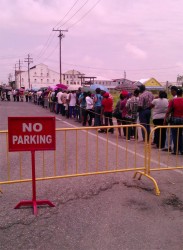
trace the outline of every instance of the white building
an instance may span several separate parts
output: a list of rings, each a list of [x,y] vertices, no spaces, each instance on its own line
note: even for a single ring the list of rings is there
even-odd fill
[[[60,74],[53,70],[49,69],[47,65],[41,63],[30,68],[30,85],[29,87],[28,78],[28,71],[21,72],[17,71],[16,76],[16,88],[19,88],[24,87],[25,89],[34,88],[49,87],[47,86],[55,85],[60,83]],[[76,87],[77,90],[81,85],[81,76],[84,76],[84,74],[79,72],[79,71],[74,70],[70,70],[62,74],[62,79],[61,83],[67,85],[68,87],[71,86]]]
[[[30,68],[30,85],[29,87],[28,78],[28,71],[26,71],[19,73],[19,71],[16,75],[16,87],[18,88],[23,87],[26,89],[32,88],[36,88],[47,87],[51,85],[55,85],[59,83],[60,81],[60,76],[57,72],[50,69],[49,69],[47,65],[41,63]]]
[[[114,81],[110,79],[104,78],[106,77],[97,76],[97,79],[94,80],[94,83],[97,84],[103,85],[109,89],[113,89],[117,86],[117,82]]]
[[[74,86],[79,87],[81,86],[81,77],[85,75],[85,74],[82,73],[73,69],[74,70],[70,70],[64,73],[62,77],[63,80],[62,83],[68,86],[76,85]]]

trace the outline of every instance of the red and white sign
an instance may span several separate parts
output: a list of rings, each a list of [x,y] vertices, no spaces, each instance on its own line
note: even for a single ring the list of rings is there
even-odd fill
[[[8,132],[9,146],[9,150],[10,152],[17,151],[35,151],[40,150],[38,151],[47,150],[55,150],[56,146],[55,137],[55,117],[8,117]]]

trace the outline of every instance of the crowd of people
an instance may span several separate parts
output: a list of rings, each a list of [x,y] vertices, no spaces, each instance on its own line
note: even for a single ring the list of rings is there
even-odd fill
[[[103,91],[99,87],[93,92],[90,91],[84,92],[80,88],[76,91],[70,91],[59,89],[56,90],[48,89],[36,91],[25,91],[23,92],[15,90],[12,91],[12,96],[14,101],[24,101],[34,103],[43,107],[47,108],[52,112],[59,114],[68,119],[73,119],[83,125],[81,126],[112,126],[115,118],[118,125],[132,125],[138,123],[144,126],[147,132],[147,139],[149,142],[149,138],[151,129],[151,118],[154,126],[162,126],[162,129],[156,129],[154,133],[153,144],[155,148],[161,149],[164,151],[170,151],[174,154],[183,154],[183,132],[181,127],[168,129],[163,125],[183,125],[183,104],[182,89],[175,86],[171,86],[171,93],[173,98],[169,101],[167,98],[167,93],[164,91],[160,91],[158,95],[154,96],[150,91],[146,90],[145,86],[141,85],[139,88],[135,89],[133,93],[123,90],[120,94],[118,100],[114,108],[113,97],[110,93]],[[138,129],[134,126],[123,127],[123,137],[127,140],[138,140]],[[114,132],[114,128],[106,129],[102,128],[97,131],[100,133],[107,133],[107,131],[113,134]],[[122,137],[122,133],[121,128],[118,128],[118,133],[119,137]],[[145,142],[145,134],[142,128],[142,138]]]

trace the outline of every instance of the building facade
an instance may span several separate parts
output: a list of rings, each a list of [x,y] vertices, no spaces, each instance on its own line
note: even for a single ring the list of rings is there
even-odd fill
[[[49,69],[47,65],[41,63],[30,68],[30,85],[29,87],[28,75],[28,71],[20,72],[19,71],[16,75],[16,88],[20,88],[22,87],[26,89],[38,88],[45,87],[58,84],[60,81],[60,76],[57,72],[50,69]]]
[[[85,74],[82,73],[73,69],[74,70],[70,70],[66,72],[62,75],[62,83],[68,86],[72,86],[75,85],[76,87],[80,87],[81,85],[81,76],[82,78]]]

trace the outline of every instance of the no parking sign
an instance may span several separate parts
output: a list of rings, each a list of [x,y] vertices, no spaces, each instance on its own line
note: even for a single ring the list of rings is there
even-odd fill
[[[48,200],[36,200],[36,186],[35,155],[35,151],[42,150],[56,150],[55,135],[55,117],[8,117],[8,132],[9,150],[10,152],[19,151],[31,151],[32,169],[32,200],[24,201],[19,202],[14,208],[19,208],[22,206],[32,206],[33,208],[34,215],[37,215],[37,205],[44,205],[46,204],[54,208],[54,205]]]
[[[9,151],[11,152],[16,151],[49,150],[55,150],[55,117],[9,117],[8,120],[8,129]]]

